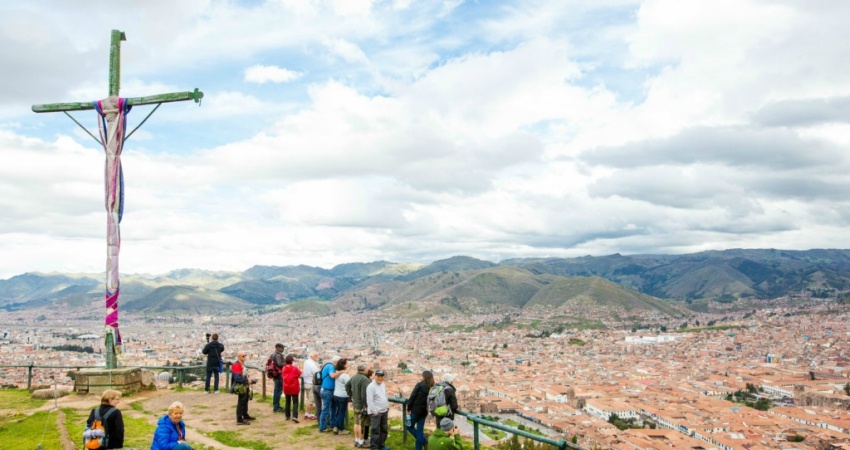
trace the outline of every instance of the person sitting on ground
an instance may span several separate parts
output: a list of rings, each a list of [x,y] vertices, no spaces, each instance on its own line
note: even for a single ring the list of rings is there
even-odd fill
[[[257,380],[252,380],[248,378],[244,367],[246,356],[245,351],[240,351],[237,356],[237,361],[231,367],[231,371],[233,375],[232,382],[233,391],[237,396],[236,419],[237,425],[248,425],[250,420],[255,420],[255,417],[250,416],[248,412],[248,405],[251,389],[251,385]]]
[[[285,401],[284,412],[286,420],[292,419],[292,422],[299,423],[298,416],[298,408],[299,410],[298,398],[301,388],[300,383],[301,371],[294,363],[294,358],[291,354],[285,356],[285,363],[281,375],[283,379],[283,392],[285,396]]]
[[[88,432],[91,439],[98,439],[102,436],[96,436],[98,430],[91,430],[91,426],[96,419],[96,410],[105,432],[103,436],[107,438],[101,443],[103,449],[121,449],[124,445],[124,425],[121,411],[117,409],[117,405],[122,395],[120,391],[111,389],[105,391],[101,397],[101,403],[99,407],[91,411],[86,423],[86,430],[84,438]]]
[[[463,450],[463,445],[461,440],[459,428],[454,423],[451,419],[443,418],[434,432],[428,439],[428,450]]]
[[[152,443],[150,450],[193,450],[191,446],[186,442],[186,426],[182,419],[184,412],[183,403],[176,401],[169,406],[167,414],[163,416],[158,420]]]

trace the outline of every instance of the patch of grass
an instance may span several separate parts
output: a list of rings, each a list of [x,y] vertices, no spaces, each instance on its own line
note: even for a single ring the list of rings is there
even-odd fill
[[[41,443],[43,450],[61,449],[60,436],[55,424],[56,417],[55,412],[39,411],[32,415],[16,414],[5,416],[0,416],[0,441],[4,450],[31,450]]]
[[[241,438],[237,432],[231,431],[216,431],[209,434],[209,436],[225,445],[233,447],[241,447],[253,450],[272,450],[265,442],[249,440]]]
[[[312,435],[317,431],[318,427],[318,425],[314,425],[316,426],[303,427],[297,428],[293,433],[294,436],[305,436]]]
[[[506,432],[485,426],[480,428],[481,432],[482,432],[492,439],[498,441],[502,439],[506,436]]]
[[[36,409],[44,405],[49,400],[39,399],[32,399],[28,390],[24,389],[2,389],[0,392],[0,410],[23,410]]]
[[[145,410],[143,405],[141,401],[135,401],[137,402],[132,402],[129,404],[132,409],[138,412],[144,413],[147,414],[151,414],[149,411]]]
[[[145,418],[133,418],[126,414],[122,414],[125,429],[124,446],[132,448],[149,448],[155,429],[155,425],[150,424]],[[82,443],[82,434],[85,429],[86,423],[90,413],[90,410],[77,410],[66,408],[62,409],[66,416],[65,425],[68,431],[70,438],[76,443]]]

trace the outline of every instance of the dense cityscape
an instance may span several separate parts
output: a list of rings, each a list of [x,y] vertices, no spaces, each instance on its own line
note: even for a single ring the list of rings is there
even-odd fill
[[[445,372],[454,374],[461,409],[472,413],[507,417],[555,438],[573,440],[585,448],[817,448],[850,448],[850,356],[847,344],[850,333],[850,310],[832,300],[798,299],[794,302],[773,301],[769,307],[700,313],[684,319],[646,318],[651,327],[607,321],[603,327],[539,331],[535,326],[545,314],[540,311],[510,317],[498,315],[439,315],[428,318],[409,318],[378,311],[332,313],[324,317],[286,312],[238,313],[216,316],[166,317],[122,316],[123,351],[119,362],[125,366],[191,365],[200,363],[205,332],[218,332],[225,347],[224,360],[232,360],[238,351],[248,352],[248,365],[262,368],[276,341],[286,343],[288,352],[302,357],[314,349],[326,360],[336,354],[386,371],[389,395],[407,397],[423,369],[433,371],[439,380]],[[6,312],[0,322],[0,365],[40,365],[90,367],[104,364],[100,324],[81,312],[41,311]],[[32,383],[74,386],[67,369],[33,368]],[[4,368],[5,385],[27,386],[27,368]],[[74,345],[73,349],[93,347],[93,353],[64,350]],[[481,437],[487,443],[504,436]],[[584,307],[583,314],[592,316],[594,312]]]

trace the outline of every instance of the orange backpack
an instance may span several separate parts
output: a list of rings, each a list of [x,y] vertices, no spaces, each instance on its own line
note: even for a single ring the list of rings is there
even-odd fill
[[[101,418],[99,410],[101,409],[99,407],[94,409],[94,420],[91,425],[84,433],[84,448],[91,450],[95,450],[105,448],[108,446],[108,440],[109,436],[105,427],[105,422],[107,419],[117,408],[112,408]]]

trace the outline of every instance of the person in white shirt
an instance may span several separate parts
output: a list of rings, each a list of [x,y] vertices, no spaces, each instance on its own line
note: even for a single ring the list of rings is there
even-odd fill
[[[321,401],[320,392],[321,386],[313,386],[313,374],[320,371],[317,364],[318,358],[318,353],[313,350],[303,364],[302,375],[302,390],[304,393],[304,400],[306,412],[305,418],[310,419],[317,419],[321,410]]]
[[[336,371],[343,373],[335,379],[335,385],[333,395],[333,407],[331,424],[334,434],[346,435],[351,433],[345,427],[345,421],[347,417],[347,405],[350,401],[344,385],[350,380],[350,375],[344,372],[347,370],[347,358],[341,358],[336,365]]]
[[[379,370],[375,372],[375,379],[371,382],[367,388],[367,409],[371,419],[371,435],[370,448],[373,450],[384,450],[386,440],[388,436],[388,410],[389,404],[386,392],[386,387],[383,383],[385,375],[384,370]]]

